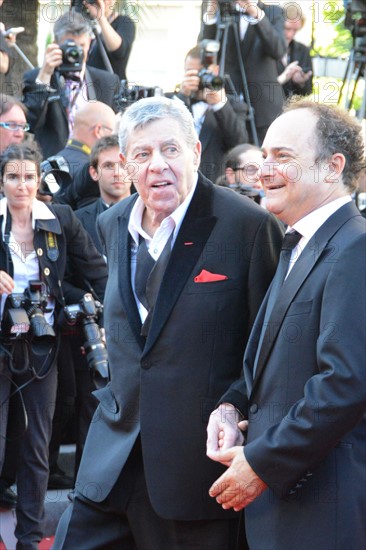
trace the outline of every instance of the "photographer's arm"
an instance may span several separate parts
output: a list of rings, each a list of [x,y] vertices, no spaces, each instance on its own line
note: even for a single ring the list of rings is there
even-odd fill
[[[121,45],[123,40],[122,36],[115,31],[109,21],[104,0],[97,0],[97,3],[90,4],[90,3],[84,0],[84,5],[87,9],[92,19],[97,20],[100,26],[106,48],[108,52],[113,52],[117,50]]]
[[[53,74],[56,67],[60,66],[62,62],[62,51],[58,45],[54,43],[47,46],[43,63],[41,68],[37,77],[37,81],[46,85],[50,85],[51,78]]]

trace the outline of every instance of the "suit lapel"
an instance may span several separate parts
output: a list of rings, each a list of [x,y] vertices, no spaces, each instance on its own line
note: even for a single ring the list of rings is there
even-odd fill
[[[136,339],[143,349],[144,343],[144,339],[141,335],[141,321],[131,285],[131,237],[128,230],[129,217],[133,206],[138,195],[136,193],[136,199],[131,201],[130,205],[122,215],[118,219],[118,236],[117,240],[119,269],[118,270],[118,284],[121,297],[126,313],[126,317],[135,335]]]
[[[335,212],[320,228],[310,240],[292,269],[283,286],[283,289],[279,296],[271,314],[268,325],[259,354],[253,386],[256,384],[264,368],[269,355],[277,338],[288,309],[300,288],[318,261],[329,241],[342,226],[347,221],[352,217],[360,214],[353,203],[348,203]],[[268,300],[268,292],[263,305],[264,307]],[[262,322],[263,322],[265,307],[261,311],[263,314]],[[258,331],[258,324],[256,321],[255,325]]]
[[[202,153],[204,152],[207,147],[212,135],[214,130],[212,122],[212,118],[213,114],[209,109],[207,109],[202,127],[200,133],[199,138],[201,142],[202,146]]]
[[[198,261],[203,249],[207,242],[216,223],[216,219],[212,214],[212,205],[213,191],[210,183],[200,174],[197,187],[174,244],[168,265],[162,281],[145,347],[144,354],[148,352],[153,346],[168,318],[188,279],[192,274],[192,270]]]

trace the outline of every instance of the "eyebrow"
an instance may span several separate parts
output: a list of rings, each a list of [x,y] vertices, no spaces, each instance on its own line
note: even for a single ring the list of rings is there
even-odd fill
[[[145,143],[147,144],[138,145],[131,149],[131,150],[130,154],[134,154],[136,152],[143,150],[150,149],[151,145],[149,143]],[[180,143],[176,140],[178,139],[171,137],[173,138],[169,138],[163,142],[162,142],[160,146],[163,147],[167,145],[174,145],[178,146],[179,144]]]
[[[288,151],[293,152],[294,150],[295,149],[288,147],[284,146],[280,146],[278,147],[270,147],[269,149],[275,152],[282,151]],[[263,146],[261,149],[262,152],[265,152],[266,150]]]

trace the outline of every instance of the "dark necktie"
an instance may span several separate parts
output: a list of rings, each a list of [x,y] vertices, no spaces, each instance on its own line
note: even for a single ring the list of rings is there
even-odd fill
[[[292,231],[285,234],[282,244],[280,256],[278,265],[272,284],[267,304],[265,315],[259,339],[255,361],[254,363],[253,376],[255,372],[260,351],[272,311],[282,287],[288,270],[292,252],[302,237],[302,235],[296,231]]]
[[[135,286],[135,291],[138,298],[148,312],[148,314],[143,324],[140,334],[146,337],[150,326],[154,308],[157,298],[162,280],[170,257],[171,249],[172,232],[166,244],[157,261],[153,259],[148,251],[145,240],[141,237],[136,259]]]
[[[145,308],[145,309],[149,310],[149,306],[146,295],[146,291],[147,281],[152,270],[156,262],[155,261],[150,254],[147,248],[145,239],[140,236],[140,241],[137,253],[136,260],[135,285],[135,291],[138,298],[141,303]]]

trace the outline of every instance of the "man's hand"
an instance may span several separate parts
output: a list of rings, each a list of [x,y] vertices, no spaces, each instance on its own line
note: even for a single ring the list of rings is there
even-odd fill
[[[242,431],[247,428],[247,421],[241,421],[241,416],[234,406],[227,403],[222,403],[210,416],[207,431],[207,456],[213,460],[221,462],[226,465],[230,465],[231,461],[227,462],[222,462],[225,458],[222,452],[236,445],[242,445],[244,438]]]
[[[200,79],[198,76],[198,71],[195,69],[190,69],[186,71],[186,72],[180,86],[179,90],[184,96],[190,97],[194,93],[198,92]]]
[[[39,72],[38,79],[45,84],[50,84],[51,77],[55,69],[62,64],[62,51],[58,44],[52,43],[47,46],[44,59],[43,64]]]
[[[312,70],[305,73],[302,69],[298,64],[298,61],[293,61],[287,65],[282,73],[278,77],[278,81],[282,86],[286,83],[291,80],[295,83],[301,86],[304,86],[306,82],[312,76]]]
[[[221,457],[219,461],[230,465],[226,472],[212,485],[209,491],[209,495],[214,498],[225,510],[233,508],[236,512],[244,508],[264,492],[267,486],[256,474],[252,469],[246,459],[243,447],[234,447],[218,453]]]
[[[246,14],[256,19],[259,19],[262,15],[262,11],[258,6],[258,0],[238,0],[238,3],[241,8],[245,10]]]
[[[94,19],[98,20],[102,17],[106,16],[106,9],[104,0],[96,0],[95,4],[90,3],[86,0],[83,0],[83,4],[87,10],[91,18]]]

